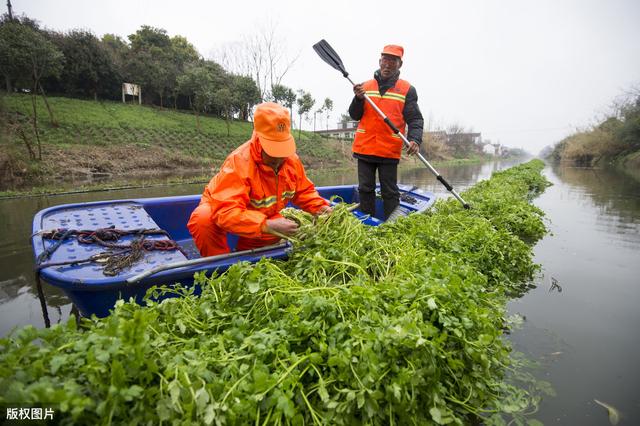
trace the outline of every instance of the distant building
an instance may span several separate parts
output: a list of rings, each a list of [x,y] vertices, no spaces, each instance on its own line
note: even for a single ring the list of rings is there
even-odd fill
[[[448,141],[448,136],[446,132],[447,131],[432,131],[430,132],[425,132],[424,135],[425,137],[422,139],[427,139],[437,143],[442,143],[446,144]]]
[[[431,141],[438,142],[448,145],[454,148],[459,148],[465,146],[470,147],[476,145],[481,147],[485,145],[482,141],[481,133],[460,133],[448,134],[445,130],[439,131],[424,132],[424,140],[430,139]],[[355,136],[355,134],[359,121],[345,121],[338,123],[337,129],[317,130],[315,133],[334,139],[345,140],[352,140]]]
[[[435,131],[425,132],[424,135],[432,140],[436,142],[440,142],[451,145],[464,144],[482,144],[482,140],[481,133],[454,133],[448,134],[445,130]]]
[[[494,155],[495,155],[495,149],[492,144],[487,144],[483,146],[483,151],[485,154]]]
[[[451,145],[466,144],[481,144],[482,140],[481,133],[455,133],[453,134],[448,134],[448,138],[447,142]]]
[[[316,130],[315,134],[316,133],[333,139],[347,139],[351,140],[355,137],[355,133],[359,122],[357,121],[345,121],[339,123],[337,128],[333,129],[321,130]]]

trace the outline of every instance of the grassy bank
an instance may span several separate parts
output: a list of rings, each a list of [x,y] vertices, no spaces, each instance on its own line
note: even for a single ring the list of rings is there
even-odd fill
[[[27,143],[38,155],[37,138],[32,125],[33,112],[30,95],[16,94],[2,97],[2,130],[0,136],[0,190],[22,191],[53,186],[61,187],[66,182],[89,180],[96,177],[134,180],[138,178],[152,179],[165,175],[179,176],[187,172],[191,175],[210,175],[234,148],[251,137],[252,123],[235,121],[228,124],[223,120],[207,116],[198,118],[191,113],[138,105],[52,97],[48,100],[54,115],[52,120],[42,99],[37,99],[37,113],[42,153],[42,160],[30,159]],[[295,130],[299,155],[308,167],[321,167],[341,165],[345,159],[336,142],[324,139],[304,131],[300,138]]]
[[[567,137],[555,145],[549,157],[554,161],[567,163],[578,166],[602,166],[608,164],[614,164],[623,169],[637,169],[640,165],[640,95],[629,99],[617,108],[615,113],[596,125],[586,130],[578,132]]]

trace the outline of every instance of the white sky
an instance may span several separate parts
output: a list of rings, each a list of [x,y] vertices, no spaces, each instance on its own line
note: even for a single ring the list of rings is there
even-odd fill
[[[243,35],[257,32],[261,22],[277,22],[277,33],[284,40],[291,56],[300,51],[300,57],[282,82],[289,87],[310,91],[319,106],[326,96],[333,100],[335,106],[329,126],[333,128],[340,114],[346,112],[352,96],[351,88],[341,74],[324,63],[311,48],[313,44],[324,37],[337,51],[354,81],[360,82],[372,77],[382,48],[385,44],[401,44],[406,50],[401,76],[417,87],[421,111],[433,128],[457,123],[482,133],[482,137],[512,147],[521,147],[534,154],[580,128],[592,124],[608,110],[615,98],[631,88],[640,86],[640,0],[492,0],[407,1],[265,0],[216,1],[86,0],[11,0],[15,14],[26,14],[48,28],[61,31],[78,28],[89,29],[99,37],[110,32],[126,38],[143,24],[165,29],[170,36],[184,35],[206,59],[224,43],[242,40]]]

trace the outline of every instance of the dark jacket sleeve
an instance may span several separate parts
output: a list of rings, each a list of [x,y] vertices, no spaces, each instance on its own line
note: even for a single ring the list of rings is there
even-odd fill
[[[364,104],[365,100],[364,99],[360,100],[355,95],[349,107],[349,114],[352,119],[356,121],[358,121],[362,118],[364,111]]]
[[[407,138],[410,141],[414,141],[421,145],[422,141],[424,120],[418,105],[418,96],[416,90],[412,85],[406,95],[403,112],[403,116],[408,127]],[[351,107],[350,109],[350,115],[351,113]]]

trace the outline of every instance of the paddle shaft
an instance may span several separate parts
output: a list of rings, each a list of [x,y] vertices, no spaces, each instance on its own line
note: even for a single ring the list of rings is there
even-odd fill
[[[252,249],[234,252],[226,253],[184,261],[160,265],[154,268],[129,278],[126,280],[127,284],[132,284],[138,282],[143,279],[162,271],[212,262],[238,256],[256,254],[276,249],[280,249],[288,247],[288,243],[284,242]]]
[[[450,193],[462,204],[465,209],[469,209],[470,205],[465,201],[461,197],[447,181],[437,171],[424,157],[419,151],[416,154],[423,164],[433,173],[437,180],[441,182]],[[392,130],[392,131],[402,139],[408,149],[411,145],[409,141],[406,137],[373,101],[364,93],[364,98],[369,104],[379,115],[383,120]],[[345,77],[354,87],[355,83],[351,80],[347,74]]]

